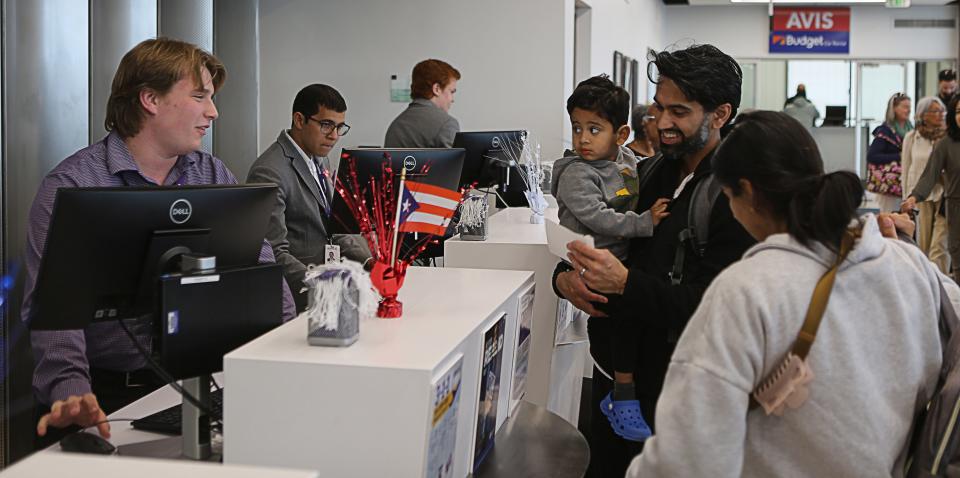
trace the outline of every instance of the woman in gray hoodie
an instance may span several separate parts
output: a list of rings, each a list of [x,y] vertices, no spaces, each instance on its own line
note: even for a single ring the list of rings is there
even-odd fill
[[[848,171],[823,174],[823,161],[809,132],[783,113],[760,111],[741,115],[713,159],[714,170],[729,199],[734,216],[760,243],[747,251],[743,259],[724,270],[710,285],[675,349],[656,412],[657,432],[631,464],[627,477],[830,476],[900,476],[914,414],[927,403],[942,364],[938,327],[940,296],[938,281],[942,281],[955,308],[960,307],[960,290],[913,245],[882,236],[875,217],[855,218],[863,193],[858,177]],[[753,392],[779,367],[797,338],[817,282],[836,261],[842,237],[850,230],[859,236],[840,266],[814,341],[805,362],[813,373],[806,400],[778,415],[767,415],[763,408],[748,408]]]

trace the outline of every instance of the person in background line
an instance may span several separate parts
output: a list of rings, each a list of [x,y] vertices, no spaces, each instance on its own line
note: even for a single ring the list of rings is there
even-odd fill
[[[653,156],[656,152],[659,142],[651,138],[657,135],[655,127],[655,117],[649,114],[650,108],[646,105],[641,104],[634,107],[631,117],[631,124],[634,134],[634,140],[626,145],[634,154],[638,158],[647,158]],[[651,128],[653,131],[653,135],[648,134]],[[656,147],[653,145],[656,141]]]
[[[786,99],[784,104],[784,108],[792,103],[799,98],[805,98],[806,96],[805,84],[801,83],[797,85],[796,94]]]
[[[960,95],[955,95],[948,105],[946,119],[947,137],[937,143],[934,147],[927,164],[916,185],[901,207],[904,212],[912,211],[918,203],[928,198],[938,182],[943,178],[943,193],[945,214],[947,222],[947,241],[952,271],[956,281],[960,267],[960,132],[958,104],[960,104]]]
[[[951,99],[957,91],[958,87],[957,76],[956,71],[952,69],[946,69],[938,72],[938,97],[944,105],[949,104]]]
[[[106,109],[105,127],[110,132],[104,139],[78,151],[58,164],[42,181],[30,211],[26,253],[27,275],[22,313],[23,320],[29,320],[34,291],[57,190],[64,187],[137,187],[182,185],[237,184],[236,178],[218,158],[200,150],[202,138],[219,114],[212,98],[225,81],[226,69],[216,57],[193,44],[166,38],[145,40],[124,55],[116,71]],[[151,392],[164,383],[147,367],[146,361],[117,322],[94,322],[82,330],[30,332],[35,364],[33,381],[34,395],[39,403],[37,435],[44,438],[50,428],[87,427],[96,425],[101,435],[109,437],[110,424],[105,422],[106,415]],[[128,326],[149,351],[155,333],[149,323],[131,319]],[[283,319],[289,321],[295,314],[293,299],[283,281]],[[275,262],[270,244],[264,241],[259,257],[260,262]],[[39,447],[47,443],[38,439]]]
[[[328,155],[341,137],[349,131],[350,126],[345,123],[347,103],[337,90],[327,85],[311,84],[298,91],[293,103],[290,129],[281,131],[276,141],[268,147],[252,165],[247,178],[247,183],[273,183],[278,185],[278,200],[274,207],[267,232],[267,237],[294,297],[298,312],[304,311],[309,303],[303,280],[309,264],[319,264],[327,262],[324,255],[327,244],[335,244],[341,247],[343,257],[369,265],[372,256],[364,239],[358,235],[332,235],[330,231],[334,184]]]
[[[914,189],[926,166],[934,147],[946,133],[945,118],[946,108],[939,98],[931,96],[919,99],[915,115],[916,129],[908,133],[904,139],[901,159],[903,194],[905,201]],[[943,273],[950,274],[950,259],[947,253],[947,224],[943,208],[943,182],[941,177],[925,200],[916,204],[919,209],[918,225],[918,246]]]
[[[881,212],[898,211],[900,207],[902,193],[901,176],[901,154],[903,137],[914,128],[909,119],[911,107],[911,99],[903,93],[896,93],[888,100],[884,122],[872,132],[874,139],[868,150],[867,157],[868,167],[867,190],[875,193]]]
[[[815,126],[815,122],[820,116],[819,112],[811,101],[807,99],[805,85],[799,83],[795,95],[787,100],[784,107],[783,112],[796,119],[804,126],[811,128]]]
[[[783,113],[760,111],[740,117],[714,157],[714,170],[737,220],[760,242],[719,275],[709,287],[679,341],[670,362],[656,416],[657,431],[632,463],[626,477],[750,477],[805,476],[855,477],[902,476],[913,420],[932,394],[943,359],[938,324],[941,280],[954,309],[960,308],[960,288],[940,273],[915,246],[895,239],[898,220],[908,234],[912,225],[903,215],[854,216],[864,194],[859,177],[848,171],[825,174],[818,148],[808,131]],[[806,362],[813,373],[806,400],[777,416],[749,406],[752,392],[777,371],[796,340],[820,277],[836,262],[844,235],[858,236],[839,269]]]
[[[384,148],[448,148],[452,146],[456,134],[460,129],[458,121],[449,114],[461,75],[459,71],[447,63],[437,59],[428,59],[417,64],[412,71],[411,92],[412,102],[390,125],[385,133]]]

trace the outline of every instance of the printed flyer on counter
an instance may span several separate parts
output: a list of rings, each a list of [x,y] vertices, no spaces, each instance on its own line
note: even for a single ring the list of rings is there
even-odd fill
[[[506,321],[505,313],[484,333],[483,348],[483,358],[481,367],[477,427],[474,457],[474,473],[493,447],[501,382],[501,369]]]
[[[519,325],[517,346],[515,355],[514,374],[511,396],[511,411],[519,402],[525,393],[526,383],[531,345],[531,333],[533,318],[533,307],[535,295],[535,290],[532,288],[521,296],[519,302]]]
[[[429,438],[427,464],[425,478],[444,478],[452,476],[454,469],[455,451],[457,431],[457,420],[461,387],[462,355],[458,355],[446,372],[432,383],[433,396],[432,417],[432,424]]]

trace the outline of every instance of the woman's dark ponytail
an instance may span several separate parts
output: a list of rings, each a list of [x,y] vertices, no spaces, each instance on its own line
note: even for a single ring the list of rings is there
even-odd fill
[[[854,218],[864,195],[861,179],[853,172],[843,171],[824,174],[822,159],[815,142],[805,127],[786,114],[769,111],[756,111],[739,115],[732,132],[725,138],[713,160],[714,172],[721,184],[730,188],[735,195],[740,193],[740,179],[747,179],[774,216],[785,221],[789,233],[806,246],[815,241],[837,251],[844,232]]]
[[[785,219],[789,233],[802,243],[808,244],[812,241],[820,242],[832,248],[839,245],[844,231],[849,225],[863,199],[864,193],[860,178],[850,171],[840,171],[819,176],[808,191],[799,191],[790,199]]]

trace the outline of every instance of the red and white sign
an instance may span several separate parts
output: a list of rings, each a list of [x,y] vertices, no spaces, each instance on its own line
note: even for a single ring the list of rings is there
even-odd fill
[[[769,41],[769,52],[776,53],[812,54],[832,53],[849,54],[850,40],[850,7],[775,7],[771,25]]]
[[[812,32],[827,31],[850,32],[850,7],[775,7],[774,11],[772,31],[785,32],[795,31]]]

